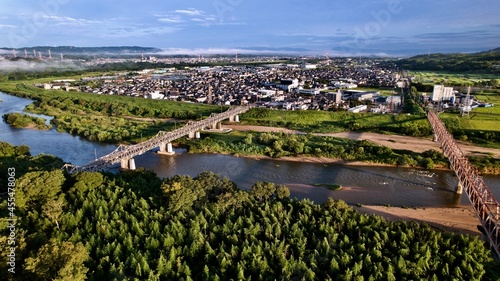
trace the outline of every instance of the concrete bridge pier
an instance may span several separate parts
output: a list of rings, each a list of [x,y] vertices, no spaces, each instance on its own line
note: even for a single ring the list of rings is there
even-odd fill
[[[121,162],[121,168],[123,169],[134,170],[136,169],[135,160],[132,158],[128,159],[122,159]]]
[[[230,122],[239,122],[239,115],[233,115],[235,116],[230,116],[229,119]]]
[[[215,129],[222,129],[222,123],[220,122],[216,122],[212,124],[210,128],[214,130]]]
[[[192,139],[197,138],[195,139],[200,139],[200,132],[198,131],[194,131],[196,132],[191,132],[188,134],[188,138]]]
[[[434,132],[432,140],[434,142],[438,142],[438,139],[436,134]]]
[[[157,152],[160,154],[168,155],[172,155],[176,153],[173,150],[172,143],[168,142],[170,143],[164,143],[160,144],[160,150]]]
[[[458,180],[457,187],[455,192],[457,193],[455,194],[460,194],[460,196],[463,192],[463,185],[460,180]]]

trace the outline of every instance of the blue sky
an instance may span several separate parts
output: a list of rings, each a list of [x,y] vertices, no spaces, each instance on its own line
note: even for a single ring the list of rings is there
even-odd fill
[[[286,48],[292,51],[334,55],[390,54],[401,55],[443,52],[467,52],[480,51],[500,47],[500,3],[496,0],[372,0],[368,1],[326,0],[307,1],[301,0],[190,0],[180,1],[164,0],[122,1],[108,0],[42,0],[30,1],[0,0],[0,47],[59,46],[63,45],[80,46],[145,46],[165,49],[165,53],[204,53],[237,52],[244,53],[244,49],[273,50]]]

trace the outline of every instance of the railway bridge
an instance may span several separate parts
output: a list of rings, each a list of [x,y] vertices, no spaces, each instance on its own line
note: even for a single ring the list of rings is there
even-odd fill
[[[456,143],[452,135],[447,130],[445,126],[434,110],[427,111],[427,117],[434,131],[434,139],[439,142],[445,155],[449,160],[451,165],[457,176],[458,182],[456,193],[461,194],[465,191],[477,215],[482,226],[482,232],[487,236],[491,246],[500,258],[500,205],[486,185],[476,169],[472,165]]]
[[[221,127],[221,121],[227,119],[231,122],[239,122],[239,114],[243,113],[249,110],[252,106],[241,106],[239,107],[231,108],[224,112],[217,114],[213,113],[207,118],[200,121],[190,121],[184,126],[178,129],[169,132],[161,131],[154,137],[143,142],[133,145],[121,145],[112,152],[107,155],[101,157],[82,166],[67,164],[62,167],[71,174],[78,172],[89,171],[101,171],[113,165],[120,163],[122,169],[136,169],[135,164],[134,157],[142,154],[157,147],[161,148],[158,153],[167,154],[173,154],[173,151],[171,142],[186,135],[192,138],[199,138],[199,133],[202,129],[209,128],[215,129]]]

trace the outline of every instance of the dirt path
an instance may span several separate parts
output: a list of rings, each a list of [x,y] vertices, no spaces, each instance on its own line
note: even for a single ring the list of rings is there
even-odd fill
[[[346,138],[354,140],[368,140],[373,142],[390,148],[399,150],[403,149],[421,153],[430,149],[441,151],[441,149],[438,143],[429,138],[420,138],[396,135],[389,135],[365,132],[361,133],[355,132],[342,132],[340,133],[330,133],[326,134],[316,133],[317,136],[328,136]],[[476,146],[463,142],[457,142],[459,146],[466,155],[481,156],[485,156],[490,155],[496,158],[500,158],[500,149],[487,148]],[[298,131],[284,128],[259,126],[237,125],[225,125],[223,126],[234,130],[245,131],[268,132],[277,132],[282,131],[288,133],[303,133]]]

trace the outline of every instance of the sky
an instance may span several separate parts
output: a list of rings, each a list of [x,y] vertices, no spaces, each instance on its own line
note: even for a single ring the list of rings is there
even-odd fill
[[[117,1],[113,0],[0,0],[0,47],[17,48],[36,46],[68,46],[89,47],[112,46],[134,46],[155,47],[163,49],[165,54],[255,53],[264,52],[282,52],[337,55],[382,55],[400,56],[431,53],[470,52],[483,51],[500,47],[500,2],[496,0],[318,0],[311,1],[299,0],[144,0],[140,1],[124,0]]]

